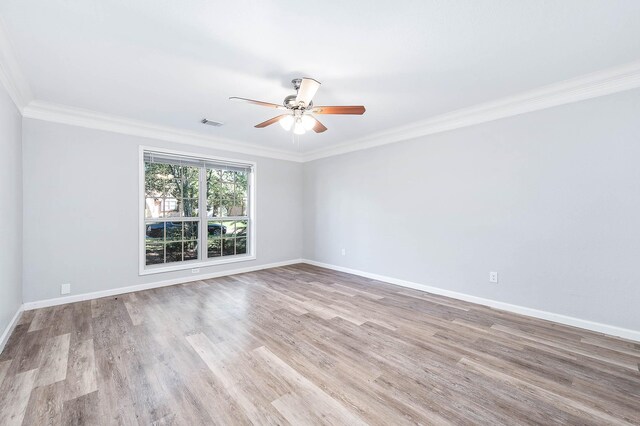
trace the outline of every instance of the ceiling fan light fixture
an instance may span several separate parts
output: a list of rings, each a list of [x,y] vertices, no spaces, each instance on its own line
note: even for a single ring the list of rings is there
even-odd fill
[[[291,130],[292,126],[294,122],[294,119],[292,115],[286,115],[279,120],[279,122],[283,129],[287,131]]]
[[[294,134],[300,135],[305,134],[306,130],[302,120],[302,118],[296,118],[294,126],[294,131],[293,129]]]

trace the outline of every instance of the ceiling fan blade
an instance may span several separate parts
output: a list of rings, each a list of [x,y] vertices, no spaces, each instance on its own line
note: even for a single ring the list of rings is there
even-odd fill
[[[287,108],[282,105],[280,105],[261,101],[244,98],[238,97],[231,97],[228,99],[233,100],[238,100],[242,101],[261,106],[265,106],[270,108],[279,109],[285,109]]]
[[[312,113],[323,114],[343,114],[362,115],[366,110],[364,106],[315,106],[311,111]]]
[[[297,106],[298,104],[303,103],[305,107],[309,105],[320,86],[321,83],[311,78],[303,78],[297,93],[296,102]]]
[[[263,128],[268,126],[277,122],[282,118],[286,116],[287,116],[287,114],[283,114],[270,119],[256,125],[253,127],[259,128]]]
[[[321,133],[327,130],[327,127],[323,125],[320,121],[314,118],[316,122],[312,129],[317,133]]]

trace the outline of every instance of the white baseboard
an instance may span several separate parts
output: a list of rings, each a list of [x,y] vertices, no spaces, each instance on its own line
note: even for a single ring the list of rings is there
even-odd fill
[[[312,265],[360,276],[426,292],[482,305],[519,314],[551,321],[626,339],[640,342],[640,331],[633,330],[600,323],[559,314],[493,300],[439,288],[408,281],[339,266],[306,259],[302,259],[302,262]]]
[[[23,304],[18,309],[10,322],[5,329],[0,339],[0,354],[3,351],[6,344],[20,317],[23,310]]]
[[[23,310],[30,310],[70,303],[95,299],[144,290],[180,284],[193,281],[202,280],[266,269],[279,267],[302,263],[302,259],[293,259],[286,261],[278,262],[248,267],[228,270],[205,274],[184,277],[124,287],[94,292],[30,302],[23,303]]]
[[[19,309],[0,339],[0,351],[2,350],[22,311],[94,299],[179,284],[192,281],[208,279],[301,263],[306,263],[312,265],[360,276],[401,286],[457,299],[527,316],[538,318],[593,331],[634,341],[640,342],[640,331],[633,330],[581,319],[564,315],[535,309],[493,300],[417,283],[400,279],[306,259],[294,259],[285,261],[243,268],[234,269],[196,276],[185,277],[95,292],[24,303]]]

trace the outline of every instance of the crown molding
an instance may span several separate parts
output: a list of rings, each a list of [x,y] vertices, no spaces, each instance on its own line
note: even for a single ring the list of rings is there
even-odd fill
[[[640,87],[640,60],[629,64],[585,75],[504,98],[432,117],[428,119],[370,135],[328,148],[308,152],[303,155],[304,162],[403,141],[419,137],[447,131],[565,104],[607,95]]]
[[[25,107],[33,98],[32,92],[28,83],[22,72],[14,53],[9,39],[4,29],[2,21],[0,19],[0,84],[2,84],[19,111],[22,112]]]
[[[23,110],[23,117],[28,118],[124,134],[159,140],[193,145],[251,155],[285,160],[297,162],[302,162],[299,154],[281,150],[272,149],[227,138],[213,137],[166,126],[162,126],[103,113],[41,101],[31,101]]]
[[[353,140],[327,148],[302,154],[285,150],[274,149],[226,138],[214,137],[167,126],[162,126],[98,112],[41,101],[32,101],[21,110],[24,117],[154,139],[199,146],[252,155],[298,162],[305,162],[403,141],[543,109],[565,104],[598,97],[640,87],[640,61],[567,80],[508,97],[432,117],[427,119]]]

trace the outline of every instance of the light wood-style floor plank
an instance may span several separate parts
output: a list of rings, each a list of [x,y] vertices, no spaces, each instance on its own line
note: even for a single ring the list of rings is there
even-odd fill
[[[0,425],[6,426],[17,425],[21,425],[26,411],[33,385],[38,373],[38,369],[33,369],[10,376],[5,378],[0,389]]]
[[[65,380],[67,373],[67,364],[69,356],[70,335],[69,333],[52,337],[48,339],[43,350],[44,352],[39,370],[39,374],[35,383],[35,387],[48,385],[60,381]]]
[[[57,425],[80,424],[119,425],[270,425],[347,424],[394,425],[523,424],[640,425],[640,343],[587,331],[338,272],[302,264],[142,291],[130,294],[24,312],[0,356],[0,425]]]
[[[31,392],[31,396],[29,402],[30,409],[26,413],[23,422],[24,425],[30,425],[49,426],[62,425],[62,419],[64,399],[64,392],[65,386],[64,382],[60,381],[54,383],[34,388]]]
[[[308,418],[321,419],[330,424],[364,425],[364,422],[337,401],[325,393],[317,386],[275,355],[267,348],[263,346],[253,351],[264,363],[273,375],[282,378],[293,391],[273,401],[272,404],[293,424],[300,424],[300,413],[307,413]],[[287,398],[291,405],[281,399]]]
[[[9,360],[1,361],[0,364],[0,386],[3,382],[4,378],[9,370],[12,361],[10,358]]]
[[[101,423],[98,391],[96,390],[73,399],[67,400],[63,404],[62,424],[70,426],[93,425],[97,425]]]
[[[76,342],[69,350],[69,355],[65,394],[65,401],[71,400],[93,392],[97,390],[97,386],[93,339],[89,339]]]

